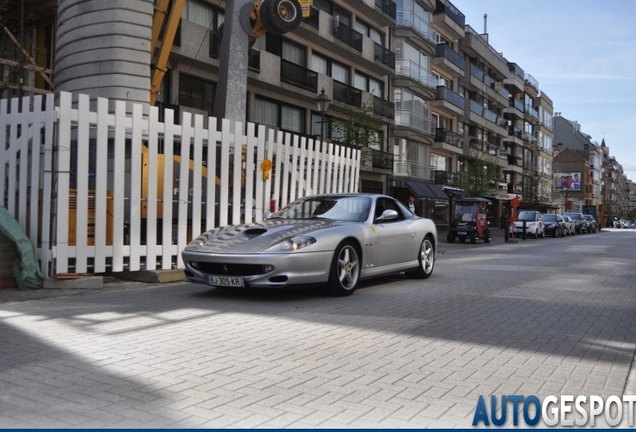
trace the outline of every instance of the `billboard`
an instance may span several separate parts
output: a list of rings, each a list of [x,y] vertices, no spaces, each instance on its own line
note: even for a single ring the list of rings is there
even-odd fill
[[[554,178],[554,189],[557,190],[581,191],[581,172],[559,172],[553,174]]]

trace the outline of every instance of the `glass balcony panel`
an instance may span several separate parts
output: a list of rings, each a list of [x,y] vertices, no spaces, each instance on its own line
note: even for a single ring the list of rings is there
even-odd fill
[[[483,116],[483,112],[484,110],[483,106],[479,103],[473,100],[470,100],[470,110],[475,113],[479,115],[479,116]]]
[[[437,34],[431,27],[429,22],[423,19],[411,11],[402,9],[397,9],[396,20],[398,24],[411,27],[414,31],[418,33],[425,39],[427,39],[437,43]]]
[[[464,97],[444,86],[437,86],[437,100],[444,100],[464,110]]]
[[[464,70],[465,66],[465,59],[458,53],[452,49],[449,45],[443,43],[437,45],[437,57],[441,57],[448,60],[462,70]]]
[[[407,126],[422,132],[428,135],[435,135],[436,123],[432,119],[428,118],[423,115],[410,110],[395,110],[395,125]]]
[[[433,78],[429,70],[412,61],[408,60],[398,59],[396,63],[396,75],[406,76],[428,87],[433,87]]]
[[[395,161],[394,166],[394,175],[399,176],[407,176],[419,178],[429,180],[434,180],[434,166],[406,160],[408,161]]]
[[[396,63],[395,53],[379,44],[375,42],[374,54],[374,58],[379,61],[393,69],[395,69]]]
[[[291,62],[281,59],[281,81],[304,89],[316,93],[317,91],[317,80],[318,74],[315,72]]]

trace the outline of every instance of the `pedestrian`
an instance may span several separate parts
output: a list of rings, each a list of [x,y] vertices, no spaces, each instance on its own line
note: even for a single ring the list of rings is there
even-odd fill
[[[410,211],[417,216],[419,216],[419,213],[415,204],[415,200],[413,196],[411,194],[408,199],[407,205]]]

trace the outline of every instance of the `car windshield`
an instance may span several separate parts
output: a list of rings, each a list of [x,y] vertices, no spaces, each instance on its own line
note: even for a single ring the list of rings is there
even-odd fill
[[[587,221],[591,221],[592,219],[593,218],[589,215],[584,215],[584,217]]]
[[[567,215],[572,219],[575,220],[579,220],[581,219],[579,214],[571,214]]]
[[[368,217],[371,205],[371,198],[362,196],[345,196],[341,197],[335,196],[318,196],[299,199],[289,204],[278,212],[273,214],[270,218],[285,219],[313,219],[318,218],[347,221],[364,221]]]
[[[557,218],[556,215],[552,214],[546,214],[541,216],[545,222],[557,222]]]
[[[523,221],[535,221],[536,219],[536,213],[532,211],[523,211],[519,213],[518,220]]]

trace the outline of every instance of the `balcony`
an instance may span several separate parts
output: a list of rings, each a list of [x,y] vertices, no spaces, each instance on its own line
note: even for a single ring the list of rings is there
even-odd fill
[[[433,180],[434,166],[430,165],[423,164],[418,162],[406,160],[407,161],[395,161],[394,166],[394,176],[407,176],[422,179],[429,180]]]
[[[506,59],[490,45],[487,41],[470,26],[466,24],[465,29],[465,39],[460,41],[460,45],[470,58],[480,58],[493,69],[496,70],[498,75],[507,76],[509,72],[508,63]]]
[[[433,43],[437,43],[437,34],[431,27],[429,22],[423,19],[411,11],[402,9],[397,9],[396,20],[398,25],[406,26],[409,27],[423,38],[432,41]]]
[[[374,59],[377,60],[393,69],[396,67],[396,62],[395,53],[379,44],[375,42],[374,55]]]
[[[281,59],[281,74],[280,81],[307,90],[313,93],[317,93],[317,86],[318,74],[315,72],[291,62]]]
[[[435,184],[445,185],[452,186],[459,184],[460,177],[461,173],[455,173],[447,171],[436,170],[433,174],[434,176],[434,180]]]
[[[446,0],[437,0],[434,12],[436,14],[442,13],[446,15],[463,29],[465,22],[465,18],[464,14],[455,7],[450,1]]]
[[[518,110],[522,113],[525,111],[525,107],[523,101],[519,100],[520,99],[513,98],[511,103],[510,106],[513,107]]]
[[[510,127],[509,126],[508,131],[509,136],[519,138],[517,139],[522,139],[522,133],[521,129],[514,127]]]
[[[437,95],[438,99],[444,100],[449,102],[459,108],[464,109],[464,97],[450,89],[444,86],[437,86]]]
[[[470,111],[480,116],[483,116],[484,106],[479,103],[478,102],[471,99],[469,107],[470,107]]]
[[[495,92],[499,94],[500,97],[507,101],[509,100],[510,94],[508,90],[503,86],[501,82],[496,82],[491,85],[491,87]]]
[[[535,91],[535,92],[538,96],[539,90],[539,84],[537,80],[531,75],[526,73],[524,77],[524,84],[528,86]]]
[[[371,151],[372,161],[372,167],[378,169],[392,171],[394,167],[394,154],[388,152],[372,149],[368,149]]]
[[[382,11],[391,17],[391,18],[396,19],[396,3],[391,0],[375,0],[375,6]]]
[[[537,110],[535,109],[530,105],[525,105],[524,110],[525,113],[529,115],[533,118],[538,121],[539,118]]]
[[[319,29],[319,10],[311,6],[310,9],[310,16],[306,18],[301,21],[317,29]]]
[[[261,54],[260,50],[255,49],[251,49],[249,50],[248,59],[248,70],[250,70],[254,72],[260,73],[260,60]]]
[[[528,132],[524,131],[522,133],[522,140],[535,144],[536,144],[538,140],[537,139],[534,135]]]
[[[436,123],[432,119],[428,118],[423,115],[410,110],[395,110],[395,126],[404,126],[409,127],[427,135],[433,136],[435,135]]]
[[[483,82],[484,80],[484,72],[477,66],[471,63],[470,66],[470,71],[471,75],[475,77],[478,81]]]
[[[463,142],[462,137],[458,134],[448,130],[441,128],[437,128],[435,137],[433,145],[433,148],[446,150],[458,154],[463,154]]]
[[[339,40],[358,51],[362,52],[362,47],[363,35],[345,24],[339,22],[338,26],[334,28],[335,37]]]
[[[362,95],[362,91],[339,81],[333,79],[333,100],[340,102],[359,108],[361,107]]]
[[[408,60],[398,59],[396,63],[396,75],[408,77],[427,87],[433,88],[433,77],[429,70],[412,61]]]
[[[455,66],[462,75],[465,68],[465,58],[461,55],[455,51],[448,45],[443,43],[437,45],[436,50],[436,58],[441,58],[447,60],[451,64]],[[451,67],[446,67],[449,69]]]
[[[485,118],[493,123],[498,124],[497,122],[498,120],[498,115],[495,113],[487,109],[483,109],[483,115]]]
[[[394,119],[395,115],[395,106],[393,102],[386,100],[376,96],[373,96],[373,110],[374,114],[379,115],[386,118]]]

